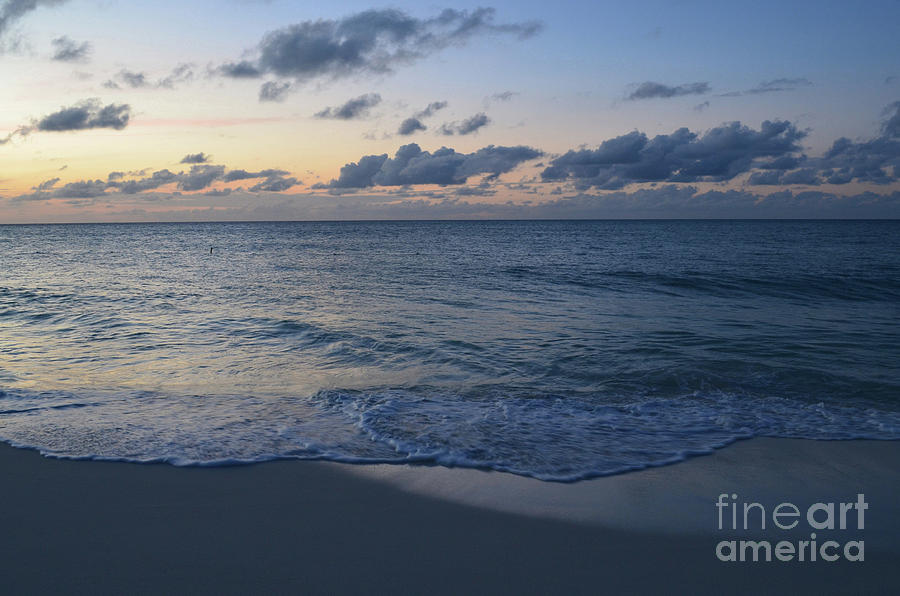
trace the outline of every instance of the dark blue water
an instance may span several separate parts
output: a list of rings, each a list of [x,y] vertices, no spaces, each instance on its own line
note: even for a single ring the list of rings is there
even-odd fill
[[[0,226],[0,439],[56,456],[211,464],[290,457],[362,462],[420,462],[499,469],[549,480],[571,480],[672,462],[751,436],[900,439],[900,222],[482,222],[177,224]]]

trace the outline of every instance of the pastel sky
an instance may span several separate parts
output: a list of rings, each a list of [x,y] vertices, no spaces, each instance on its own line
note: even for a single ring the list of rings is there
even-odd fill
[[[642,2],[530,1],[454,4],[341,2],[317,3],[282,0],[0,0],[0,222],[503,218],[900,217],[900,2],[793,1],[739,3],[694,1]]]

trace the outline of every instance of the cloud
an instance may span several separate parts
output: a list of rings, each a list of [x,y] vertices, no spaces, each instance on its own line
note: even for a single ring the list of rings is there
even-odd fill
[[[0,4],[0,41],[13,25],[26,14],[40,7],[59,5],[68,0],[6,0]],[[3,47],[0,47],[1,52]]]
[[[149,190],[153,190],[168,184],[175,182],[179,179],[179,175],[172,172],[167,169],[163,169],[152,173],[149,177],[145,177],[134,179],[122,180],[120,176],[113,176],[111,173],[108,179],[108,187],[116,189],[125,194],[135,194]]]
[[[667,186],[628,192],[620,191],[596,195],[584,194],[562,198],[525,209],[529,217],[609,219],[628,218],[694,218],[735,219],[758,218],[895,218],[900,214],[900,192],[882,196],[869,192],[846,196],[816,191],[794,192],[787,190],[765,195],[739,190],[701,192],[691,186]]]
[[[92,198],[103,195],[107,187],[106,182],[99,180],[87,180],[70,183],[65,185],[61,188],[54,191],[55,196],[71,198]]]
[[[430,117],[438,111],[447,107],[448,101],[437,101],[429,104],[424,109],[417,112],[411,117],[404,120],[401,124],[397,133],[403,136],[407,136],[419,131],[425,131],[427,128],[421,120]]]
[[[189,172],[180,174],[178,178],[178,188],[187,191],[192,191],[201,190],[210,186],[213,182],[222,178],[225,173],[225,167],[218,165],[193,165]]]
[[[36,122],[32,129],[39,131],[49,131],[58,132],[102,128],[123,129],[128,125],[131,115],[131,107],[127,104],[109,104],[104,106],[96,99],[89,99],[81,102],[71,107],[65,107],[56,112],[46,116]]]
[[[761,94],[775,92],[790,91],[800,87],[813,86],[812,82],[805,78],[780,78],[760,83],[757,87],[745,91],[746,94]]]
[[[595,187],[612,190],[637,182],[678,182],[725,181],[751,170],[756,164],[795,153],[800,150],[799,141],[807,135],[787,121],[764,121],[759,130],[750,129],[737,121],[714,128],[700,136],[683,127],[670,135],[659,135],[651,139],[643,133],[636,131],[605,141],[596,149],[571,150],[551,161],[549,166],[542,171],[541,178],[545,181],[573,180],[579,188]]]
[[[886,118],[881,127],[881,135],[873,139],[855,142],[845,138],[838,138],[823,156],[816,158],[803,157],[793,162],[778,163],[778,159],[766,172],[755,173],[749,177],[748,183],[762,185],[778,185],[797,184],[816,185],[824,183],[838,185],[860,182],[879,184],[891,184],[900,180],[900,101],[888,105],[883,114]]]
[[[114,104],[102,105],[98,99],[86,99],[71,107],[64,107],[57,111],[27,125],[22,125],[6,136],[0,139],[0,146],[7,144],[16,136],[26,137],[36,131],[47,132],[62,132],[101,128],[124,129],[128,124],[131,117],[131,109],[129,104]]]
[[[177,66],[166,76],[154,81],[150,79],[146,73],[122,69],[112,78],[103,83],[104,87],[111,89],[119,89],[123,86],[134,89],[146,88],[169,89],[174,89],[177,85],[191,81],[194,77],[193,65],[189,63],[184,63]]]
[[[843,185],[853,182],[888,184],[900,181],[900,100],[886,107],[880,136],[866,141],[852,141],[846,138],[837,139],[823,156],[811,158],[802,153],[800,143],[808,133],[785,121],[766,121],[756,130],[735,122],[724,124],[700,135],[683,128],[672,133],[651,138],[638,131],[603,141],[597,148],[572,150],[552,160],[540,175],[544,182],[572,181],[577,189],[618,190],[630,184],[659,182],[673,183],[722,182],[747,174],[746,183],[753,185]]]
[[[537,22],[495,24],[495,10],[491,8],[478,8],[471,11],[446,9],[432,18],[420,19],[396,9],[378,9],[368,10],[337,19],[308,20],[266,33],[253,52],[251,58],[223,64],[216,69],[220,75],[233,78],[258,78],[267,74],[299,83],[317,79],[334,79],[363,74],[385,74],[402,65],[408,65],[451,46],[463,45],[474,37],[488,35],[511,35],[518,39],[526,39],[538,33],[542,26]]]
[[[428,104],[426,108],[416,113],[414,117],[419,119],[426,118],[431,116],[438,111],[443,109],[448,106],[448,101],[436,101]]]
[[[249,61],[244,60],[237,62],[227,63],[218,67],[217,72],[222,75],[231,78],[258,78],[263,75],[263,71]]]
[[[181,159],[180,163],[185,164],[201,164],[208,163],[210,159],[210,156],[202,152],[194,154],[189,154],[185,156]]]
[[[490,120],[485,113],[482,112],[460,122],[454,122],[446,123],[440,127],[440,132],[445,135],[465,135],[473,133],[490,123]]]
[[[264,102],[280,102],[285,100],[289,94],[292,88],[292,84],[288,82],[269,81],[260,86],[259,97],[259,101]]]
[[[671,86],[651,81],[647,81],[638,85],[636,89],[627,96],[627,100],[636,100],[656,98],[669,98],[690,95],[700,95],[708,93],[711,89],[708,82],[700,82]]]
[[[200,164],[191,166],[189,170],[176,173],[167,169],[157,170],[148,175],[143,171],[126,174],[118,171],[110,172],[105,180],[78,180],[57,188],[59,177],[47,180],[32,188],[33,192],[15,197],[14,201],[26,201],[45,200],[55,198],[93,198],[115,194],[133,195],[155,190],[167,185],[174,185],[179,191],[194,192],[207,189],[215,182],[227,183],[247,179],[260,180],[249,188],[247,192],[282,192],[302,183],[284,170],[276,169],[268,169],[257,172],[249,172],[245,170],[228,170],[222,165]],[[233,190],[226,188],[207,191],[208,196],[225,196]],[[181,163],[196,163],[200,156],[207,158],[203,153],[186,156]]]
[[[515,96],[520,94],[518,92],[508,91],[492,94],[490,97],[491,100],[496,101],[506,102],[511,100]]]
[[[54,51],[51,59],[55,61],[72,62],[86,62],[92,50],[92,45],[88,42],[83,42],[79,43],[66,36],[62,36],[52,40]]]
[[[283,174],[274,174],[268,176],[261,182],[248,189],[253,192],[281,192],[287,190],[301,183],[295,177],[288,177]]]
[[[900,138],[900,101],[896,101],[885,108],[883,115],[889,116],[888,120],[882,125],[882,131],[884,136],[890,138]]]
[[[130,71],[126,69],[122,69],[114,77],[116,80],[111,79],[106,81],[103,86],[110,89],[120,89],[122,84],[132,88],[140,88],[148,86],[148,82],[146,73]]]
[[[184,63],[177,66],[166,76],[155,83],[158,88],[165,88],[169,89],[173,88],[178,84],[188,82],[194,78],[193,64],[188,63]]]
[[[141,213],[138,218],[157,220],[217,219],[245,221],[254,220],[439,220],[464,219],[620,219],[699,218],[734,219],[759,218],[900,218],[900,191],[882,195],[866,192],[845,196],[816,191],[794,192],[787,190],[764,195],[740,190],[702,192],[691,186],[667,185],[633,192],[621,191],[558,197],[551,200],[516,202],[479,199],[480,189],[468,194],[398,191],[385,194],[356,194],[337,197],[332,194],[280,196],[271,201],[233,191],[229,200],[232,207],[210,211],[209,205],[223,206],[216,196],[192,195],[195,212],[178,211]],[[116,214],[116,220],[122,220],[122,214]]]
[[[701,103],[694,106],[694,111],[701,112],[709,108],[710,104],[710,102],[709,101],[705,101]]]
[[[387,154],[363,156],[358,162],[348,164],[341,168],[339,177],[326,185],[319,185],[313,188],[330,188],[335,189],[362,188],[376,186],[401,186],[426,184],[449,185],[463,184],[471,176],[485,174],[495,177],[512,170],[523,162],[540,157],[543,153],[536,149],[524,146],[507,147],[490,145],[470,154],[457,153],[454,149],[443,147],[433,153],[423,150],[415,143],[400,147],[392,160]]]
[[[277,169],[268,169],[257,172],[249,172],[245,170],[232,170],[225,175],[222,179],[226,182],[230,182],[248,179],[258,179],[263,178],[264,180],[251,187],[250,190],[254,192],[265,191],[280,192],[302,183],[295,178],[288,176],[289,172]]]
[[[720,97],[739,97],[749,95],[756,95],[770,93],[792,91],[800,87],[804,87],[813,86],[812,82],[805,78],[801,77],[797,78],[780,78],[762,82],[755,87],[744,91],[733,91],[719,94]]]
[[[329,107],[315,114],[315,117],[321,119],[337,119],[344,120],[359,119],[367,115],[371,108],[381,103],[382,99],[380,95],[376,93],[369,93],[349,100],[341,106],[335,107]]]
[[[398,130],[399,135],[407,136],[419,131],[423,131],[428,128],[417,118],[406,118],[401,124]]]
[[[46,191],[51,189],[55,184],[59,182],[60,178],[57,177],[43,182],[38,185],[39,186],[34,187],[34,190],[41,191]]]

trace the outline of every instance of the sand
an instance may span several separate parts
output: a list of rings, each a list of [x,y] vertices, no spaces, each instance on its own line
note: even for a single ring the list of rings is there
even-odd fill
[[[284,461],[226,468],[178,468],[170,466],[51,459],[0,444],[0,529],[0,591],[4,594],[315,594],[319,593],[552,594],[898,593],[900,586],[900,498],[900,442],[827,442],[754,439],[675,465],[572,484],[554,484],[497,473],[412,466],[353,466],[321,462]],[[866,527],[851,536],[866,540],[865,562],[722,562],[715,557],[716,544],[728,534],[717,530],[715,500],[728,490],[768,505],[786,501],[802,504],[867,495]],[[771,532],[760,535],[776,540],[782,537]]]

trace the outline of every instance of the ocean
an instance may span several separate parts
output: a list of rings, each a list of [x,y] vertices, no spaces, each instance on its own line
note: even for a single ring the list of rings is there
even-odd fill
[[[472,221],[454,222],[207,223],[0,226],[0,440],[56,457],[209,466],[291,458],[363,463],[416,463],[498,470],[550,481],[571,481],[667,464],[755,436],[819,439],[900,439],[900,221]]]

